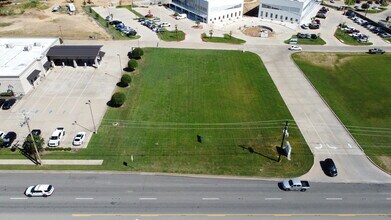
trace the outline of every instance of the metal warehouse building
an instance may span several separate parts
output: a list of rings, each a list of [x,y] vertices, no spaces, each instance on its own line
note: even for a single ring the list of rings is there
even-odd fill
[[[47,75],[51,67],[60,66],[71,66],[75,67],[80,66],[88,66],[99,67],[100,62],[105,53],[101,51],[101,45],[60,45],[59,38],[0,38],[0,93],[5,92],[13,92],[17,96],[24,95],[36,87],[40,82],[42,77]]]
[[[46,54],[51,47],[60,43],[58,38],[0,38],[0,92],[13,91],[16,96],[23,95],[27,93],[40,83],[40,78],[46,75],[50,68],[50,63],[47,59]]]
[[[242,18],[244,0],[173,0],[170,4],[170,8],[180,13],[186,13],[188,18],[206,23],[216,23],[237,20]]]

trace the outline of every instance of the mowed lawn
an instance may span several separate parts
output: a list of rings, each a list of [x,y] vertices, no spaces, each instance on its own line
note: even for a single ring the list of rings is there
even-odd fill
[[[274,177],[289,177],[301,175],[310,169],[313,163],[313,157],[308,147],[259,57],[253,53],[237,51],[158,49],[145,49],[145,53],[133,77],[130,88],[117,88],[126,93],[127,100],[122,108],[109,108],[97,132],[90,141],[88,148],[77,153],[53,153],[45,158],[63,158],[65,154],[68,159],[104,159],[104,166],[77,166],[73,169],[98,169],[202,174],[257,176]],[[290,124],[288,139],[293,148],[292,160],[288,161],[284,156],[279,163],[276,146],[280,145],[284,125],[287,119]],[[71,168],[55,166],[59,169],[69,169]],[[196,138],[199,134],[201,143]]]
[[[391,77],[390,73],[391,65],[391,54],[377,55],[372,55],[364,53],[346,54],[348,53],[298,53],[293,55],[294,60],[300,67],[324,98],[338,116],[363,148],[366,154],[370,156],[376,163],[391,173]]]

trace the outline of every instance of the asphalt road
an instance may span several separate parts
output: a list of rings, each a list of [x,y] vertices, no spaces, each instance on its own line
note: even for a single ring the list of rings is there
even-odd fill
[[[0,211],[1,215],[15,215],[15,213],[28,213],[33,215],[52,214],[68,215],[75,217],[87,216],[91,217],[100,215],[109,216],[119,215],[126,216],[157,215],[161,216],[204,215],[251,216],[272,216],[288,214],[301,215],[340,216],[344,215],[371,216],[391,216],[391,184],[357,184],[323,183],[311,182],[311,189],[306,192],[286,192],[279,189],[277,181],[267,181],[247,179],[230,179],[144,175],[122,174],[82,173],[52,173],[48,174],[36,173],[0,173],[1,182]],[[55,191],[51,197],[45,198],[27,198],[22,194],[27,186],[46,182],[54,185]]]

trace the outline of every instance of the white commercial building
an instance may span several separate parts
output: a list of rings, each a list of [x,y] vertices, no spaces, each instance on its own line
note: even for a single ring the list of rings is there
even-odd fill
[[[300,23],[315,7],[319,1],[315,0],[261,0],[259,11],[259,17],[265,19],[279,21],[294,23]]]
[[[5,92],[13,92],[17,96],[26,94],[40,83],[40,77],[45,76],[50,68],[50,64],[46,56],[47,51],[53,46],[61,43],[58,38],[0,38],[0,93]]]
[[[170,8],[179,13],[186,13],[188,18],[206,23],[216,23],[237,20],[242,18],[244,0],[173,0],[170,4]]]

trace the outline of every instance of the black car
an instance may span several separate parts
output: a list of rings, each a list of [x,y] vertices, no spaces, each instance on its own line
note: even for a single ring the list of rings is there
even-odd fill
[[[3,105],[6,100],[4,99],[0,99],[0,107]]]
[[[15,104],[16,100],[17,99],[12,98],[7,100],[6,100],[3,105],[2,108],[3,110],[7,110],[9,109]]]
[[[108,23],[111,25],[117,25],[123,22],[119,20],[113,20]]]
[[[131,30],[125,35],[130,36],[136,36],[137,32],[135,30]]]
[[[34,135],[37,136],[41,135],[41,130],[39,129],[34,129],[30,132]]]
[[[324,162],[324,171],[327,175],[333,177],[338,175],[336,166],[334,162],[331,158],[327,158]]]
[[[10,147],[15,139],[16,139],[17,136],[15,132],[8,132],[3,138],[3,143],[2,147]]]

